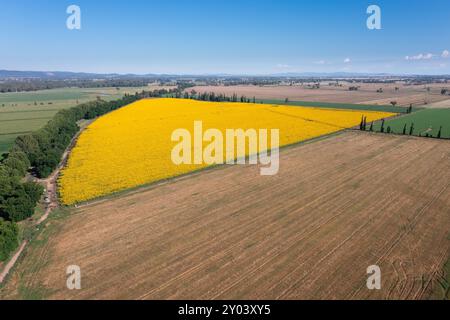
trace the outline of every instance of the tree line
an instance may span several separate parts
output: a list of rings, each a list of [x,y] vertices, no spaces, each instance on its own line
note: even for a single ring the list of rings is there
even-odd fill
[[[39,79],[6,80],[0,81],[0,93],[26,92],[62,88],[85,88],[130,87],[146,87],[148,84],[156,81],[163,85],[172,83],[171,79],[145,78],[130,78],[128,79],[103,79],[100,81],[92,79],[55,79],[51,80]]]
[[[173,98],[184,99],[191,99],[200,101],[219,102],[229,102],[252,103],[256,103],[256,97],[249,98],[244,95],[239,96],[234,93],[230,96],[228,96],[222,93],[218,94],[214,92],[207,92],[199,93],[194,90],[189,91],[191,92],[180,90],[174,90],[169,96]]]

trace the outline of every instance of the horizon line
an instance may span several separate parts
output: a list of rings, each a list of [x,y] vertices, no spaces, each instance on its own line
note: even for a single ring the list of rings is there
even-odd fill
[[[327,72],[314,71],[294,72],[261,73],[232,73],[222,72],[200,73],[154,73],[150,72],[144,73],[137,73],[129,72],[125,73],[115,72],[100,72],[78,71],[56,70],[30,70],[22,69],[24,70],[10,69],[0,69],[0,72],[12,72],[24,73],[28,72],[33,73],[46,73],[50,74],[55,73],[83,74],[88,75],[113,76],[137,76],[141,77],[150,76],[196,76],[201,77],[210,76],[214,76],[218,77],[223,76],[246,77],[268,77],[272,76],[277,77],[314,76],[321,77],[342,75],[368,77],[366,76],[381,77],[403,77],[426,76],[437,76],[450,77],[450,74],[442,73],[444,74],[429,74],[407,73],[395,73],[381,72],[377,73],[367,72],[333,71]]]

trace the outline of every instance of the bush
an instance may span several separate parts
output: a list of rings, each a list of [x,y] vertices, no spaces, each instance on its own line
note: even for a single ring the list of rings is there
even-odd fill
[[[33,215],[35,207],[41,196],[43,191],[43,187],[34,183],[29,182],[23,183],[14,178],[0,178],[0,218],[10,221],[16,222],[21,221]]]
[[[39,149],[39,144],[36,138],[32,135],[24,135],[16,138],[15,143],[13,150],[15,149],[20,150],[27,155],[30,162],[34,162],[35,160],[35,155],[38,153]]]
[[[35,183],[29,182],[27,182],[23,184],[22,183],[23,189],[29,198],[33,203],[37,203],[40,199],[44,191],[44,187],[41,185]]]
[[[18,246],[18,228],[15,223],[7,222],[0,218],[0,261],[5,261],[10,255]]]
[[[8,167],[12,170],[12,175],[23,177],[26,173],[30,165],[30,163],[25,153],[16,151],[9,153],[7,157],[3,162],[4,165]]]

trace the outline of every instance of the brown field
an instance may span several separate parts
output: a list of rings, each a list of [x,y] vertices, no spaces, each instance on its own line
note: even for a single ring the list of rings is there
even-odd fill
[[[16,269],[8,283],[0,292],[1,298],[100,299],[364,299],[426,299],[438,287],[443,265],[450,255],[450,141],[444,141],[353,132],[347,132],[324,140],[285,149],[281,154],[279,175],[263,178],[255,166],[221,167],[79,208],[63,218],[52,220]],[[66,290],[66,266],[80,265],[82,273],[82,289],[77,291]],[[378,264],[382,271],[382,290],[370,291],[366,288],[367,266]]]
[[[322,83],[320,89],[311,89],[301,85],[291,86],[258,86],[248,85],[226,86],[198,86],[186,89],[189,92],[193,89],[200,93],[207,92],[223,93],[230,96],[234,93],[252,98],[254,96],[260,99],[277,99],[284,100],[286,97],[293,101],[327,102],[332,103],[370,104],[381,105],[389,105],[391,101],[397,101],[399,106],[408,106],[412,104],[416,106],[438,102],[448,100],[448,96],[441,95],[440,92],[442,88],[450,89],[450,84],[433,84],[426,86],[432,89],[428,93],[424,85],[407,86],[400,84],[353,84],[342,82],[343,87],[328,86],[328,83]],[[359,91],[349,91],[348,86],[360,86]],[[378,88],[383,88],[383,93],[376,93]],[[399,91],[395,91],[395,87],[399,87]]]
[[[449,99],[442,101],[433,103],[427,106],[430,108],[450,108],[450,99]]]

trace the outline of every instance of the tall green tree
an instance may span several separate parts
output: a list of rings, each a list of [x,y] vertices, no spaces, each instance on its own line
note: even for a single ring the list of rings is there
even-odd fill
[[[409,135],[413,135],[414,131],[414,122],[412,122],[410,127],[409,134]]]
[[[17,225],[13,223],[5,221],[0,217],[0,261],[5,261],[10,255],[18,246],[18,235],[19,231]]]

